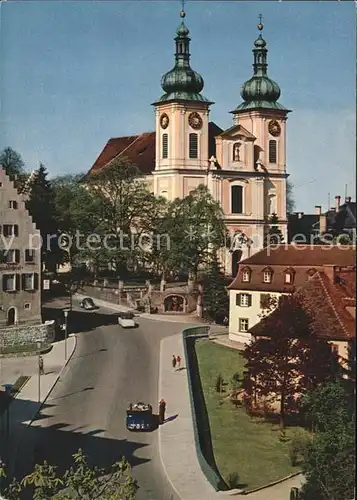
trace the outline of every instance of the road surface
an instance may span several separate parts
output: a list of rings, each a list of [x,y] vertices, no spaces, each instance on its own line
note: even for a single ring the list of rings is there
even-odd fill
[[[128,403],[140,400],[151,403],[155,410],[159,399],[158,386],[160,340],[181,330],[186,326],[178,323],[165,323],[138,318],[139,327],[131,330],[120,328],[113,312],[102,309],[96,312],[84,312],[75,307],[68,331],[84,332],[77,334],[77,348],[74,355],[37,419],[27,433],[17,463],[16,474],[18,478],[31,470],[33,463],[47,459],[50,463],[59,465],[61,471],[68,467],[70,457],[80,446],[89,455],[92,462],[101,467],[114,462],[124,455],[133,466],[133,472],[139,483],[138,500],[178,500],[163,470],[158,451],[158,432],[146,433],[130,433],[125,426],[125,413]],[[166,414],[170,417],[170,407]]]

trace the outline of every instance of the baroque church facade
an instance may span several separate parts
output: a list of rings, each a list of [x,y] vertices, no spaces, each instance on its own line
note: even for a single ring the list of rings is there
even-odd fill
[[[161,85],[164,93],[153,105],[155,109],[155,131],[133,136],[114,138],[109,140],[88,173],[90,175],[107,166],[114,158],[125,157],[138,166],[154,194],[171,200],[187,196],[201,184],[206,185],[212,196],[222,207],[225,223],[232,243],[231,248],[222,249],[222,263],[227,275],[236,276],[238,262],[261,250],[268,225],[268,219],[273,213],[277,215],[282,233],[287,242],[286,186],[286,126],[288,110],[278,102],[281,93],[278,84],[269,78],[267,72],[267,45],[262,36],[263,24],[258,25],[259,35],[253,45],[253,76],[243,84],[241,93],[242,101],[231,113],[233,117],[232,126],[225,131],[209,119],[210,108],[214,103],[202,94],[204,83],[203,78],[190,67],[190,36],[184,21],[185,14],[182,10],[180,14],[182,19],[175,38],[176,50],[174,67],[161,78]]]

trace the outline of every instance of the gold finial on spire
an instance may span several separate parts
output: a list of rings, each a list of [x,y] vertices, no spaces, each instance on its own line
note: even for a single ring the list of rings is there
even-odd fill
[[[181,0],[182,8],[180,13],[180,17],[183,18],[184,18],[186,14],[185,13],[184,7],[185,3],[185,0]]]
[[[262,22],[263,18],[262,14],[259,14],[258,19],[259,19],[259,23],[257,27],[259,31],[262,31],[264,26],[263,26]]]

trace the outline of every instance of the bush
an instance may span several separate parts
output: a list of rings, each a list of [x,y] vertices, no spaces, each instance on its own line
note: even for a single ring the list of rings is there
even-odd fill
[[[311,440],[311,435],[306,431],[300,429],[299,431],[295,431],[293,435],[289,444],[289,456],[292,466],[295,466],[305,461],[307,454],[308,446]]]
[[[224,381],[222,376],[220,373],[217,377],[215,385],[215,389],[217,393],[221,393],[223,389],[223,385]]]

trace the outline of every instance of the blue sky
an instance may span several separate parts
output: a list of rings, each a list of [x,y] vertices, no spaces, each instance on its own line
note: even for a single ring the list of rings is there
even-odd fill
[[[83,1],[8,1],[0,3],[0,94],[1,98],[0,133],[0,149],[9,145],[22,155],[28,170],[36,169],[40,161],[46,165],[51,175],[88,171],[109,138],[154,130],[154,110],[150,104],[162,94],[160,77],[173,66],[175,31],[180,22],[180,2],[172,1],[91,2]],[[346,183],[349,195],[355,198],[355,64],[355,2],[276,2],[260,1],[244,2],[190,1],[186,3],[186,24],[190,30],[192,67],[202,75],[205,81],[204,95],[216,103],[211,109],[211,119],[224,129],[232,125],[232,116],[228,113],[241,102],[240,87],[252,74],[252,47],[257,34],[258,13],[264,17],[264,36],[268,44],[268,74],[282,87],[281,104],[292,110],[288,122],[287,164],[299,210],[311,212],[315,204],[328,205],[328,194],[344,196]]]

